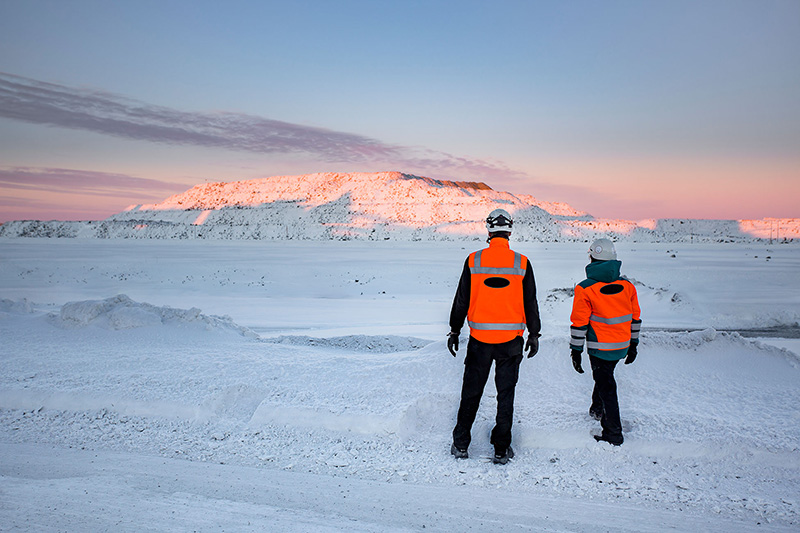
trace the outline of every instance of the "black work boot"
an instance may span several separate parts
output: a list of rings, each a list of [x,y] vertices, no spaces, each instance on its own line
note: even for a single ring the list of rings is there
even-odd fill
[[[504,450],[496,450],[492,462],[496,464],[506,465],[510,459],[514,457],[514,453],[513,448],[510,446]]]
[[[607,442],[615,446],[620,446],[623,442],[623,437],[621,436],[613,439],[602,435],[593,435],[594,439],[599,442]]]
[[[454,443],[451,446],[450,452],[455,458],[460,459],[468,459],[468,451],[466,448],[462,449],[458,448]]]

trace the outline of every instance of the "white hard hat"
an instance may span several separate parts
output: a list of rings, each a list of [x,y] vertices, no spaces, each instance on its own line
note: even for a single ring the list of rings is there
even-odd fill
[[[613,242],[605,238],[601,238],[596,240],[592,243],[588,252],[591,258],[602,261],[609,260],[617,260],[617,254]]]
[[[505,209],[494,209],[488,216],[486,220],[486,228],[489,233],[500,232],[512,232],[513,220],[510,214]]]

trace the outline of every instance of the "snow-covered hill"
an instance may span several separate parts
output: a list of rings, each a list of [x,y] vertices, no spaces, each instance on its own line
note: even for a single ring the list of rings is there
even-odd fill
[[[532,196],[496,191],[484,183],[443,181],[396,172],[376,173],[322,173],[298,176],[279,176],[238,182],[201,184],[156,204],[137,205],[100,222],[15,221],[0,226],[0,237],[94,237],[101,238],[323,240],[470,240],[484,237],[483,220],[492,209],[503,208],[513,213],[516,219],[515,240],[550,242],[588,240],[598,235],[639,242],[739,242],[757,239],[800,239],[800,219],[769,219],[757,221],[709,220],[648,220],[639,222],[597,219],[564,203],[544,202]]]

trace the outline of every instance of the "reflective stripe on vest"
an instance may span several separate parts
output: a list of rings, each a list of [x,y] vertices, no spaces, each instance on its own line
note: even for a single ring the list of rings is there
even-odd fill
[[[587,329],[571,327],[571,335],[570,346],[574,348],[582,350],[587,333]]]
[[[632,314],[625,315],[617,317],[608,318],[600,317],[596,315],[592,314],[590,317],[590,321],[594,321],[600,323],[611,325],[619,324],[631,321],[633,316]]]
[[[587,329],[584,329],[572,327],[571,330],[571,336],[576,339],[583,339],[586,337],[587,333]]]
[[[616,350],[626,348],[630,346],[630,342],[628,341],[613,343],[605,343],[601,342],[587,341],[586,345],[588,348],[602,350]]]
[[[522,261],[520,253],[514,252],[514,266],[509,268],[485,267],[481,267],[481,251],[475,252],[474,266],[470,268],[471,274],[505,275],[519,275],[524,276],[526,272],[525,269],[521,268]]]
[[[641,321],[637,322],[633,321],[631,325],[631,338],[634,339],[638,339],[641,327]]]
[[[521,330],[525,328],[525,324],[507,323],[476,323],[471,321],[467,321],[471,329],[482,330],[508,330],[510,331]]]

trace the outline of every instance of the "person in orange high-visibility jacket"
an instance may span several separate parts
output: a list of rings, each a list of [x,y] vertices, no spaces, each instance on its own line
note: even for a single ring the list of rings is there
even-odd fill
[[[589,251],[591,263],[585,267],[587,278],[575,287],[571,319],[571,355],[573,366],[578,373],[582,373],[581,354],[585,343],[588,349],[594,382],[590,415],[601,422],[602,434],[594,437],[599,441],[605,441],[617,446],[622,444],[623,438],[614,370],[619,360],[625,358],[625,364],[631,364],[636,358],[641,322],[637,291],[632,283],[620,275],[621,262],[617,260],[614,244],[608,239],[598,239],[592,243]]]
[[[448,349],[456,357],[461,329],[466,318],[470,328],[460,404],[450,452],[457,458],[467,458],[471,435],[471,430],[493,362],[495,363],[495,383],[497,391],[497,408],[496,423],[491,434],[491,442],[495,447],[494,463],[505,465],[514,453],[510,445],[515,389],[523,354],[523,333],[527,326],[529,334],[525,348],[530,358],[538,352],[538,339],[541,326],[532,266],[526,257],[510,249],[508,241],[513,223],[511,216],[506,210],[496,209],[487,218],[486,225],[489,235],[489,247],[470,254],[465,263],[451,310]]]

